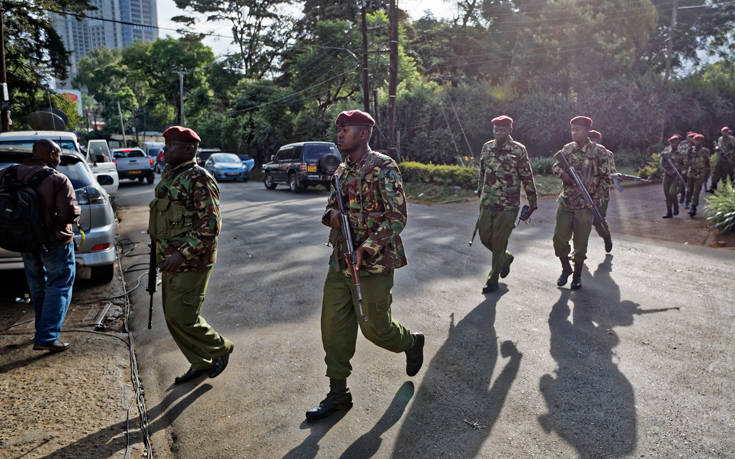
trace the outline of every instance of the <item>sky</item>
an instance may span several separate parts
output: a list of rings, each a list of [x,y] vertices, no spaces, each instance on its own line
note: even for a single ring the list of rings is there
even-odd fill
[[[436,18],[452,18],[456,12],[456,3],[452,0],[398,0],[398,7],[408,12],[409,16],[414,20],[422,17],[428,9]],[[188,14],[176,7],[174,0],[157,0],[158,27],[177,29],[181,25],[170,20],[173,16]],[[204,39],[204,43],[212,48],[216,56],[236,51],[230,39],[217,37],[208,37]],[[222,35],[230,35],[229,26],[225,23],[201,23],[194,28],[200,32],[215,32]],[[176,32],[165,30],[159,30],[159,38],[163,38],[167,35],[174,37],[178,36]]]

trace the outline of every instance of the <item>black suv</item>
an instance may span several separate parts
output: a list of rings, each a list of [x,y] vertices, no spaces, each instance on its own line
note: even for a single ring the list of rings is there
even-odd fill
[[[300,142],[282,146],[275,155],[271,156],[271,161],[263,165],[264,179],[264,184],[267,189],[275,189],[279,183],[288,184],[291,191],[296,192],[303,190],[307,187],[321,184],[326,185],[331,181],[331,175],[327,172],[334,169],[334,165],[342,162],[340,154],[335,144],[330,142]]]

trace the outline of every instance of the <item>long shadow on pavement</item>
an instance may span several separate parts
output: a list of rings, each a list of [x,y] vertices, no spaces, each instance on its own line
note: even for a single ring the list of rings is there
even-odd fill
[[[91,434],[73,443],[51,453],[51,457],[87,457],[94,452],[95,457],[109,457],[125,451],[128,442],[125,435],[126,427],[129,421],[122,421]],[[201,396],[213,388],[210,384],[204,384],[197,387],[195,383],[177,386],[167,394],[159,404],[147,411],[149,435],[151,436],[155,433],[170,426],[183,411]],[[130,431],[129,435],[136,435],[138,423],[138,419],[130,419],[129,423]],[[142,442],[142,438],[137,440],[130,438],[130,443]],[[181,397],[183,398],[169,409],[172,404]]]
[[[429,365],[415,399],[398,435],[392,457],[476,457],[498,418],[510,388],[518,372],[522,355],[509,340],[501,344],[500,351],[503,357],[511,357],[493,383],[491,380],[498,360],[498,344],[494,325],[496,314],[496,303],[507,290],[502,285],[500,290],[478,305],[456,325],[450,323],[449,337],[436,354]]]
[[[302,443],[284,455],[284,459],[291,459],[314,458],[317,456],[319,449],[319,442],[328,432],[335,425],[347,414],[347,411],[341,411],[324,419],[310,423],[303,421],[300,427],[302,429],[310,429],[310,434]]]
[[[559,300],[554,304],[548,320],[551,334],[550,352],[557,364],[556,377],[546,374],[540,379],[540,390],[547,404],[548,413],[539,416],[539,422],[546,432],[554,431],[575,449],[581,457],[617,457],[630,454],[634,451],[637,443],[636,412],[634,391],[631,384],[613,361],[613,349],[620,341],[612,327],[631,326],[635,314],[643,313],[634,302],[620,300],[620,289],[610,275],[612,270],[612,255],[607,255],[605,261],[598,266],[591,280],[586,281],[582,290],[573,293],[566,289],[561,290]],[[570,321],[569,299],[575,303]]]

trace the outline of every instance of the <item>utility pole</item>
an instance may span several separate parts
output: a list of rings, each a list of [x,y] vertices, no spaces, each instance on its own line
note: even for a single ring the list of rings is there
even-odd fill
[[[396,0],[390,0],[389,19],[390,36],[389,57],[389,88],[388,111],[388,136],[389,142],[388,149],[390,151],[396,148],[396,115],[395,117],[396,103],[397,75],[398,65],[398,24]]]
[[[184,77],[188,72],[181,70],[177,70],[173,72],[179,74],[180,90],[180,119],[179,121],[181,126],[185,126],[184,109]]]
[[[120,103],[118,100],[117,105],[120,120],[120,124],[123,140],[123,147],[127,147],[127,145],[124,126],[122,113]]]
[[[370,112],[370,97],[368,73],[368,37],[367,32],[366,9],[366,0],[362,0],[361,17],[362,41],[362,69],[363,91],[363,103],[365,112]]]
[[[667,39],[667,52],[664,77],[663,82],[665,94],[665,100],[668,105],[670,98],[670,88],[669,81],[671,76],[671,72],[673,53],[673,45],[675,30],[677,23],[678,6],[679,0],[673,0],[671,19],[671,22]],[[665,140],[666,117],[662,117],[660,136],[660,141]]]
[[[10,108],[9,93],[7,84],[6,67],[5,45],[4,32],[4,12],[3,3],[0,1],[0,81],[2,88],[2,98],[0,111],[0,115],[2,126],[2,131],[6,132],[10,130]]]

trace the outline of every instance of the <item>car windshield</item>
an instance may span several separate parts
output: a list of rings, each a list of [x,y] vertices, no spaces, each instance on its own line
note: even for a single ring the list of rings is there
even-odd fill
[[[79,158],[75,157],[62,155],[60,164],[57,170],[67,176],[75,189],[83,188],[92,184],[92,177],[85,165]],[[28,156],[24,155],[23,157],[19,158],[15,155],[0,153],[0,170],[19,163],[25,160]]]
[[[149,156],[154,157],[161,151],[163,147],[161,146],[156,146],[154,147],[150,147],[148,148],[148,152]]]
[[[125,149],[123,150],[114,150],[113,154],[115,158],[129,158],[146,157],[145,153],[141,150],[135,149]]]
[[[4,147],[9,146],[32,147],[36,140],[32,140],[0,140],[0,146]],[[74,142],[70,140],[53,140],[63,149],[75,151],[78,151],[76,146]]]
[[[216,154],[212,156],[213,161],[217,163],[229,163],[240,164],[241,162],[237,155],[233,154]]]
[[[303,149],[304,161],[308,161],[319,160],[323,156],[328,153],[333,153],[339,156],[339,153],[335,145],[328,143],[320,143],[318,144],[306,144]]]

